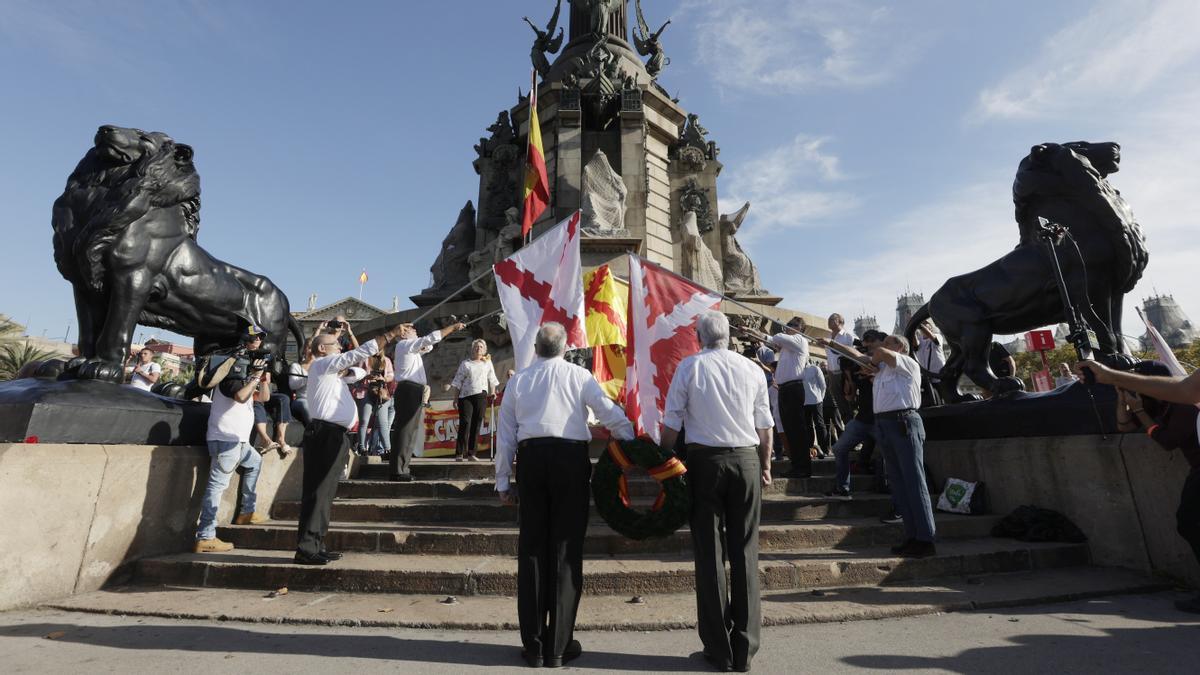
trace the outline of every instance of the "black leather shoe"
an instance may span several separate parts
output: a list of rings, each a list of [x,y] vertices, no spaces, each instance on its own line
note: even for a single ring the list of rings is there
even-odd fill
[[[521,655],[529,667],[534,668],[541,668],[543,665],[543,659],[540,653],[536,653],[526,650],[522,650]]]
[[[335,561],[343,559],[343,554],[339,552],[335,552],[324,550],[319,554],[324,557],[330,561]]]
[[[578,640],[571,640],[563,653],[561,657],[546,657],[543,661],[545,667],[550,668],[557,668],[579,657],[582,653],[582,647]]]
[[[910,543],[908,547],[899,554],[906,558],[924,558],[931,557],[936,555],[936,548],[933,542],[915,540]]]
[[[732,672],[732,665],[727,661],[719,659],[713,655],[706,651],[702,652],[702,654],[704,659],[715,669],[720,672]]]
[[[321,566],[326,565],[330,562],[330,559],[319,554],[313,555],[301,551],[297,551],[294,558],[294,563],[301,565]]]

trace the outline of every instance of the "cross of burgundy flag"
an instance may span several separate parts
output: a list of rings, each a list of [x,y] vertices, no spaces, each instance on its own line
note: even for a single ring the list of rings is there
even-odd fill
[[[559,322],[566,328],[568,349],[587,348],[588,344],[584,325],[585,311],[580,248],[580,212],[576,211],[572,216],[545,232],[529,244],[493,267],[499,298],[506,317],[514,347],[515,367],[519,371],[534,361],[534,342],[539,326],[549,322]]]
[[[629,316],[626,352],[625,407],[638,435],[646,434],[657,443],[661,440],[661,426],[667,393],[678,363],[684,358],[699,351],[695,328],[697,320],[702,313],[719,307],[722,297],[714,292],[634,255],[629,256],[630,275]]]

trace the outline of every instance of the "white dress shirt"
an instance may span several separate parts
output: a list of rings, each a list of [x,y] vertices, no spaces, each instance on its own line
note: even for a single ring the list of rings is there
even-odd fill
[[[841,372],[840,359],[837,351],[826,348],[827,362],[827,370],[831,373],[836,373]],[[831,336],[830,341],[846,346],[853,347],[854,336],[850,333],[843,330]]]
[[[408,381],[423,385],[428,384],[426,372],[424,368],[422,354],[442,340],[442,332],[438,330],[422,337],[401,340],[396,343],[393,358],[396,382]]]
[[[599,421],[619,440],[633,440],[633,427],[622,410],[604,393],[590,372],[583,368],[566,362],[562,357],[539,358],[531,365],[515,374],[508,382],[500,408],[496,448],[496,489],[501,492],[509,490],[512,461],[519,442],[533,438],[557,438],[587,442],[592,436],[587,423],[589,407]]]
[[[889,366],[885,361],[878,364],[879,372],[874,378],[873,399],[875,413],[918,408],[920,404],[920,370],[916,360],[906,354],[896,354],[896,367]]]
[[[943,346],[940,339],[931,339],[921,335],[919,338],[919,345],[916,354],[916,359],[921,367],[935,374],[940,373],[946,362]]]
[[[354,427],[358,420],[357,405],[344,379],[338,375],[342,371],[361,363],[378,352],[378,343],[373,338],[352,351],[315,359],[309,366],[308,375],[307,398],[312,419],[333,423],[348,428]],[[356,369],[365,374],[362,368]]]
[[[677,431],[683,428],[686,442],[715,447],[746,447],[759,445],[757,429],[770,429],[774,426],[765,380],[760,369],[748,359],[727,349],[703,350],[682,360],[675,371],[666,400],[663,425]]]
[[[822,370],[816,365],[811,363],[802,370],[801,380],[805,391],[805,405],[823,404],[826,390],[826,381]]]
[[[462,361],[450,385],[458,390],[458,397],[462,398],[495,390],[499,385],[491,359],[486,359],[479,360],[470,359]]]
[[[775,381],[781,385],[801,379],[802,372],[809,359],[809,349],[808,340],[802,336],[780,333],[769,338],[769,342],[779,349],[779,358],[775,373]]]

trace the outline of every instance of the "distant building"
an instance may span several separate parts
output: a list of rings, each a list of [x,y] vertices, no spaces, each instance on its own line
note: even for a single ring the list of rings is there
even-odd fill
[[[875,317],[867,315],[857,317],[854,322],[853,332],[855,336],[861,338],[864,333],[868,330],[879,330],[879,324]]]
[[[293,312],[293,316],[300,324],[305,338],[311,337],[321,323],[340,315],[345,317],[353,325],[360,324],[392,313],[353,297],[348,297],[323,307],[315,307],[316,294],[309,298],[309,309],[302,312]],[[290,360],[296,357],[297,349],[293,336],[289,335],[285,353]]]
[[[1174,349],[1188,346],[1200,337],[1200,332],[1191,322],[1171,295],[1157,295],[1144,300],[1142,310],[1148,320],[1163,337],[1169,346]],[[1147,334],[1141,338],[1141,349],[1153,349]]]
[[[925,305],[923,294],[910,292],[906,293],[898,297],[896,313],[896,325],[893,333],[899,335],[903,335],[909,322],[918,309]]]

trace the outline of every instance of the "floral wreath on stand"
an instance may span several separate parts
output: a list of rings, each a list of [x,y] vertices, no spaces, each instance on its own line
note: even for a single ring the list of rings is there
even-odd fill
[[[630,441],[610,440],[606,452],[602,454],[596,465],[592,482],[593,497],[597,510],[611,528],[625,536],[635,540],[669,536],[688,521],[692,500],[685,476],[687,469],[674,454],[645,439]],[[660,485],[659,495],[649,511],[642,512],[631,507],[625,471],[634,466],[644,468]]]

